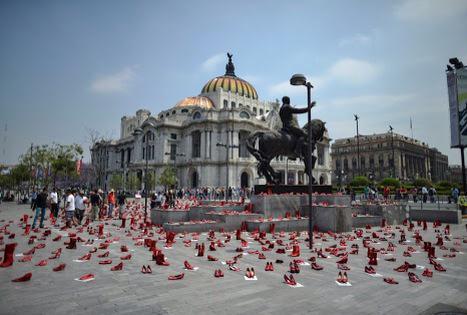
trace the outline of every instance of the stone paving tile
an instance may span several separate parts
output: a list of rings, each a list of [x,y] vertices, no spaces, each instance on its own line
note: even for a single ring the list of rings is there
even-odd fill
[[[56,261],[50,260],[47,267],[32,266],[41,259],[47,259],[51,251],[63,246],[64,236],[60,242],[52,242],[50,236],[45,242],[46,248],[36,251],[32,263],[15,262],[13,267],[0,269],[0,314],[112,314],[329,314],[415,314],[425,312],[433,306],[441,303],[462,309],[467,309],[467,255],[458,254],[455,259],[446,258],[442,263],[449,271],[445,273],[434,272],[433,279],[422,277],[423,284],[413,284],[409,282],[405,273],[398,273],[392,270],[405,260],[433,268],[428,263],[424,251],[409,258],[402,257],[402,246],[397,247],[396,262],[387,262],[381,259],[376,267],[378,273],[394,277],[400,284],[392,286],[384,283],[381,278],[372,278],[363,272],[363,267],[367,264],[366,253],[359,240],[360,255],[350,255],[348,266],[352,269],[348,272],[352,287],[338,287],[334,281],[338,272],[334,258],[317,260],[324,267],[324,271],[316,271],[304,266],[295,278],[305,287],[301,288],[291,288],[282,283],[283,274],[287,272],[290,257],[270,251],[265,253],[267,260],[260,260],[254,255],[243,256],[239,265],[243,270],[254,265],[259,281],[244,281],[243,272],[237,273],[230,271],[219,262],[210,262],[204,257],[195,257],[194,244],[188,249],[178,240],[173,249],[163,250],[171,264],[168,268],[155,266],[147,249],[134,246],[134,241],[125,237],[123,231],[112,225],[106,225],[105,230],[120,238],[119,243],[110,245],[110,257],[113,261],[112,265],[100,266],[96,255],[87,263],[77,263],[72,261],[86,253],[91,247],[78,246],[76,250],[63,250],[62,257]],[[0,219],[17,220],[22,213],[29,213],[26,207],[3,203],[0,207]],[[109,268],[119,262],[122,255],[119,249],[123,243],[132,250],[132,260],[124,262],[124,271],[111,272]],[[186,272],[184,280],[179,281],[167,281],[168,275],[182,272],[182,265],[185,258],[200,269],[195,272]],[[233,258],[238,241],[233,240],[226,247],[207,253],[224,260]],[[15,253],[22,253],[30,248],[18,227],[14,224],[9,228],[17,234],[18,247]],[[32,280],[26,283],[11,283],[12,279],[30,270],[34,273]],[[88,272],[96,274],[96,280],[85,284],[72,280]],[[284,260],[284,265],[275,264],[275,272],[264,272],[265,261],[274,261],[278,258]],[[462,225],[452,225],[452,234],[466,238],[465,220]],[[55,274],[51,269],[61,261],[67,264],[66,270]],[[153,266],[153,275],[142,275],[140,269],[143,264]],[[215,268],[224,270],[224,279],[214,279],[213,274]],[[432,228],[422,234],[426,239],[435,240]],[[328,237],[329,242],[316,241],[317,246],[329,246],[336,243]],[[302,259],[310,256],[302,243]],[[249,245],[253,249],[261,249],[257,243],[253,242]],[[54,229],[52,236],[67,233]],[[467,244],[461,244],[460,251],[467,252]],[[202,235],[200,241],[205,241],[207,235]],[[417,269],[416,273],[420,275],[422,271]],[[383,241],[379,246],[387,246]],[[450,248],[453,242],[447,242]]]

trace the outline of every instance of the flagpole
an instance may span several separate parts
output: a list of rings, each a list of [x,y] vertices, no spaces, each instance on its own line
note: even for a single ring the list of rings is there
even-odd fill
[[[412,119],[410,116],[410,123],[411,135],[412,139],[414,139],[413,132],[413,128]]]

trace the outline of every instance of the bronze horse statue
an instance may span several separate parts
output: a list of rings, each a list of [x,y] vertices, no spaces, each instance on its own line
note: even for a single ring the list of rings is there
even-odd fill
[[[309,168],[313,169],[317,158],[312,155],[312,165],[309,165],[308,150],[308,138],[301,143],[300,156],[297,156],[295,148],[297,144],[298,139],[291,134],[282,130],[276,131],[258,131],[249,136],[246,140],[246,145],[248,150],[258,161],[257,169],[259,176],[265,176],[268,183],[276,184],[279,183],[280,174],[273,169],[270,164],[271,160],[279,156],[285,156],[291,159],[295,159],[300,158],[305,164],[305,173],[309,175]],[[325,130],[325,122],[318,119],[311,120],[312,132],[312,153],[316,147],[316,143],[322,141]],[[308,131],[308,123],[302,129],[307,135]],[[312,175],[312,181],[315,185],[316,181]],[[258,149],[256,149],[256,143],[258,139]]]

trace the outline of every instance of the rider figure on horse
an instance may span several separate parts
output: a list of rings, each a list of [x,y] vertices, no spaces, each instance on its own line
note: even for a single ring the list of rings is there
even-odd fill
[[[290,105],[290,99],[287,95],[282,98],[282,105],[279,112],[279,115],[283,124],[282,130],[286,133],[291,135],[296,141],[294,153],[298,157],[302,156],[301,155],[302,146],[307,137],[306,132],[301,129],[298,125],[296,120],[293,115],[298,114],[307,113],[309,109],[308,107],[302,108],[295,108]],[[315,105],[315,102],[312,102],[310,109]]]

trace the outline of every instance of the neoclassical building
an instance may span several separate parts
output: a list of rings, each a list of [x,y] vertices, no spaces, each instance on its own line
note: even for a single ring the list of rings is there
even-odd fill
[[[95,143],[91,150],[92,163],[96,174],[96,185],[109,190],[109,180],[113,174],[123,175],[123,188],[133,172],[142,183],[146,169],[146,159],[148,164],[148,171],[158,178],[167,166],[175,166],[179,187],[224,187],[228,186],[239,187],[251,187],[265,182],[263,178],[258,178],[255,158],[249,154],[245,142],[250,133],[260,130],[277,130],[282,126],[278,113],[280,106],[278,102],[269,102],[259,100],[257,91],[250,83],[236,76],[234,65],[230,55],[225,74],[209,80],[204,86],[198,96],[186,97],[171,108],[154,115],[149,110],[141,109],[137,111],[135,116],[121,118],[120,139]],[[279,158],[270,164],[282,174],[282,182],[292,184],[303,184],[308,181],[302,161]],[[325,140],[317,145],[318,161],[314,170],[314,176],[321,184],[331,184],[331,163],[329,149],[329,137],[326,131]]]
[[[440,152],[435,148],[430,148],[427,144],[420,141],[400,134],[387,132],[382,134],[364,135],[360,135],[358,141],[356,136],[349,138],[336,139],[332,146],[332,154],[333,178],[336,183],[348,183],[357,175],[372,177],[378,181],[388,177],[395,177],[406,181],[410,181],[419,178],[426,178],[436,182],[447,179],[448,173],[448,157]],[[360,166],[358,163],[358,155],[360,155]]]

